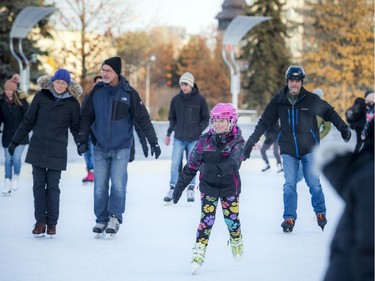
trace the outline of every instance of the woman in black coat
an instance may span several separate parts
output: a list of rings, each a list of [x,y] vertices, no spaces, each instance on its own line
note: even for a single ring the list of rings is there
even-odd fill
[[[2,144],[4,148],[5,164],[4,162],[5,178],[5,183],[2,192],[3,195],[9,195],[12,190],[18,190],[18,182],[21,169],[22,157],[23,151],[25,147],[29,142],[28,135],[22,140],[12,156],[8,152],[8,147],[14,134],[28,109],[29,105],[26,99],[20,97],[18,91],[17,91],[20,78],[18,74],[14,74],[12,78],[6,81],[4,85],[4,90],[0,96],[0,123],[3,123],[2,140]]]
[[[338,147],[327,147],[318,153],[321,157],[316,160],[323,159],[322,169],[325,176],[345,202],[345,208],[336,230],[331,246],[331,251],[329,264],[324,281],[357,281],[374,280],[374,167],[374,121],[372,121],[369,127],[368,135],[363,148],[360,152],[346,152]]]
[[[8,149],[11,155],[15,148],[32,129],[33,132],[25,161],[32,165],[33,175],[33,189],[35,213],[36,224],[32,233],[35,235],[43,235],[47,229],[47,235],[54,235],[56,232],[56,226],[59,214],[59,204],[60,194],[59,183],[62,170],[66,170],[67,162],[68,128],[70,130],[77,144],[78,137],[80,113],[80,105],[77,98],[82,92],[81,86],[77,83],[70,79],[70,75],[68,71],[64,69],[58,69],[53,76],[43,76],[38,79],[38,84],[41,88],[41,91],[37,92],[23,120],[15,134]]]

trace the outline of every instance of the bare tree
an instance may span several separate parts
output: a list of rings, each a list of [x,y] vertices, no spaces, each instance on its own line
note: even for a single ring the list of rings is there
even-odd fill
[[[123,27],[131,14],[131,10],[130,5],[126,5],[124,0],[62,0],[54,2],[58,10],[58,16],[54,18],[57,29],[60,27],[72,31],[77,31],[80,35],[80,39],[73,44],[73,48],[65,49],[64,51],[75,57],[81,64],[81,74],[76,73],[83,81],[87,75],[96,72],[100,57],[99,54],[104,51],[100,43],[104,40],[114,42],[114,36],[120,33]]]

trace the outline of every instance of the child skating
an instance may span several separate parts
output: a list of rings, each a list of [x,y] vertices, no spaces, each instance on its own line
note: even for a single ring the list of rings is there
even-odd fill
[[[229,241],[234,258],[239,261],[243,253],[243,247],[239,216],[239,195],[241,191],[241,181],[239,173],[239,169],[242,161],[242,155],[245,142],[236,124],[237,120],[237,113],[235,107],[229,103],[219,103],[213,109],[210,114],[210,130],[200,137],[180,175],[173,193],[173,202],[176,204],[179,200],[183,191],[188,184],[198,171],[200,171],[200,181],[199,185],[201,202],[201,217],[197,232],[196,243],[193,249],[193,255],[191,263],[192,273],[195,274],[201,267],[204,262],[210,235],[216,216],[216,210],[220,200],[221,203],[224,219],[229,231]]]

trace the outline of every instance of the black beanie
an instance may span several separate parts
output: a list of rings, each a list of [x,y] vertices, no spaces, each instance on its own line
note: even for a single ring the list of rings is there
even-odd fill
[[[121,67],[122,69],[121,62],[121,58],[119,57],[113,57],[108,59],[103,62],[102,66],[104,65],[108,65],[116,72],[119,77],[121,73]]]

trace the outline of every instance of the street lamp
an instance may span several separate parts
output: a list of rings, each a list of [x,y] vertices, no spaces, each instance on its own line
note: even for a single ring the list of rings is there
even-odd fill
[[[156,56],[152,54],[147,62],[146,69],[146,107],[149,113],[150,113],[150,63],[155,62],[156,60]]]

